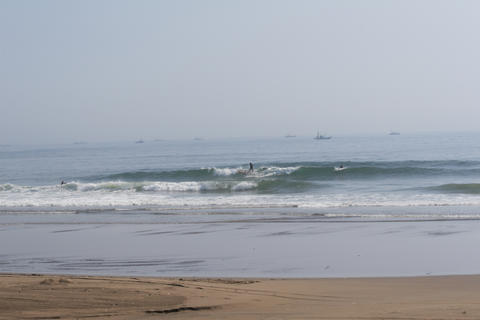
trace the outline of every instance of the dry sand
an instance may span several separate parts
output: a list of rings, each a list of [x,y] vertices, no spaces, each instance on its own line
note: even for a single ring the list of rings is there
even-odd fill
[[[298,279],[227,279],[102,277],[0,274],[0,319],[195,319],[403,319],[480,319],[480,276],[411,277],[407,278]]]

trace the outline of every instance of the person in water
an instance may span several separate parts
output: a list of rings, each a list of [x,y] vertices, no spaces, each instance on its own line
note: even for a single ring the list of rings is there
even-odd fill
[[[247,174],[253,172],[254,170],[254,168],[252,162],[250,162],[249,165],[249,169],[247,173]]]

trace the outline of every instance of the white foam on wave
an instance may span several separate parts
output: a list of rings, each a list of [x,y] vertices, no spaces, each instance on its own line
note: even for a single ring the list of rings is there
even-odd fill
[[[216,191],[229,190],[229,185],[226,183],[217,182],[209,181],[203,182],[156,182],[150,183],[142,187],[143,192],[144,191],[169,192],[189,192],[212,191]]]
[[[221,190],[228,189],[228,185],[224,185],[221,183],[217,183],[213,181],[197,182],[193,181],[181,182],[151,181],[137,182],[113,181],[107,181],[109,182],[88,183],[72,182],[68,183],[62,187],[68,190],[73,191],[87,192],[94,191],[108,192],[123,191],[134,191],[163,192],[192,192]]]
[[[404,195],[393,193],[387,194],[370,192],[372,193],[346,194],[305,195],[304,199],[299,205],[299,207],[306,208],[343,208],[362,207],[366,208],[371,207],[395,207],[399,208],[418,207],[432,207],[455,206],[480,206],[480,198],[473,195],[462,195],[458,194],[454,195],[429,194],[417,195]]]
[[[216,167],[208,169],[213,170],[214,174],[220,176],[230,176],[235,175],[245,170],[239,167],[237,168],[214,168]]]
[[[299,169],[301,168],[299,167],[261,167],[257,172],[264,176],[271,176],[288,175],[294,172]]]
[[[257,187],[257,183],[251,182],[243,182],[237,183],[233,182],[211,181],[206,181],[204,182],[157,182],[143,186],[142,190],[146,191],[169,192],[190,192],[213,191],[241,191],[254,189]]]
[[[234,168],[217,168],[209,168],[209,170],[213,170],[214,174],[220,176],[230,176],[240,174],[247,174],[252,177],[264,177],[284,175],[288,175],[295,171],[301,167],[261,167],[257,168],[252,172],[248,172],[248,169],[240,167]]]
[[[480,214],[470,213],[453,214],[451,213],[439,213],[436,212],[427,214],[421,213],[387,213],[383,214],[373,213],[329,213],[321,214],[322,217],[331,218],[358,218],[379,219],[383,219],[414,220],[430,220],[434,219],[449,220],[463,220],[474,219],[476,220],[480,218]]]
[[[202,185],[196,182],[184,182],[180,183],[170,182],[154,182],[156,183],[149,184],[142,187],[143,192],[144,191],[149,191],[160,192],[164,191],[168,192],[175,191],[201,191],[202,189]]]
[[[249,182],[246,181],[242,182],[241,182],[235,185],[231,188],[233,192],[234,191],[243,191],[255,189],[257,186],[257,184],[253,182]]]
[[[184,202],[186,195],[191,199],[181,205],[196,205],[196,199],[200,198],[199,192],[208,192],[239,193],[257,188],[257,183],[253,182],[224,181],[178,182],[154,182],[148,181],[138,182],[113,181],[93,183],[85,183],[74,181],[63,185],[29,186],[20,186],[11,184],[5,185],[0,185],[0,207],[25,206],[113,206],[147,205],[172,204],[178,205],[177,196],[181,196]],[[166,198],[170,200],[165,203]]]
[[[96,207],[151,206],[194,208],[208,206],[234,207],[243,206],[265,207],[276,206],[307,208],[313,209],[363,207],[403,207],[408,211],[408,207],[433,206],[480,206],[480,198],[476,195],[448,194],[416,194],[380,193],[370,192],[354,194],[323,193],[311,194],[259,194],[244,191],[255,190],[258,186],[255,180],[243,181],[168,182],[139,182],[71,183],[61,187],[57,185],[28,187],[9,184],[8,188],[3,185],[0,194],[0,207]],[[223,192],[209,193],[210,190]]]
[[[0,192],[3,191],[9,191],[13,189],[14,187],[14,185],[10,184],[3,184],[1,185],[0,186]]]
[[[87,183],[73,182],[65,184],[65,188],[72,188],[73,190],[77,190],[82,192],[93,191],[118,191],[131,189],[136,187],[140,183],[133,183],[121,181],[106,181],[108,182],[91,183]]]

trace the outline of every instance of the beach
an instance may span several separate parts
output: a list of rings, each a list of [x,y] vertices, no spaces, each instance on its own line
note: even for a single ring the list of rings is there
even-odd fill
[[[451,276],[386,278],[288,279],[193,278],[109,277],[2,274],[0,278],[0,319],[219,319],[448,319],[478,319],[480,315],[480,276]]]

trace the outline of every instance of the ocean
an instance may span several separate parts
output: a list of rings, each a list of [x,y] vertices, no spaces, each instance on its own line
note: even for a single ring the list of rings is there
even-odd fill
[[[405,275],[475,273],[478,262],[471,246],[480,230],[480,133],[432,134],[336,136],[329,140],[315,140],[311,137],[232,139],[103,143],[76,143],[69,145],[27,146],[0,146],[0,240],[3,244],[0,250],[0,272],[44,272],[90,274],[130,274],[172,276],[344,276]],[[422,262],[427,251],[432,259]],[[247,174],[250,161],[255,170]],[[449,262],[453,254],[457,263]]]

